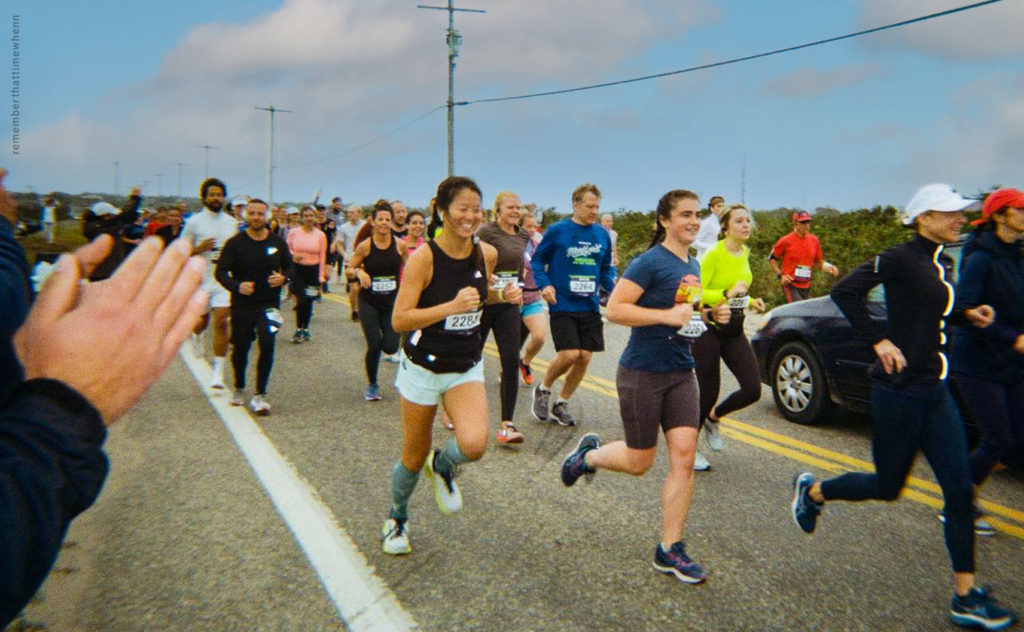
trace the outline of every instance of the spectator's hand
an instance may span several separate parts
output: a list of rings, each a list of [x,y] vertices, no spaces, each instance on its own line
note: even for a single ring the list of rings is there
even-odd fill
[[[672,308],[665,310],[664,324],[677,329],[685,326],[690,322],[693,312],[693,303],[685,302],[675,304]]]
[[[555,304],[557,303],[555,287],[551,286],[547,286],[540,291],[541,296],[547,303],[551,304]]]
[[[255,288],[255,284],[251,281],[246,282],[241,282],[239,285],[239,293],[243,295],[250,296],[254,294]]]
[[[271,288],[278,288],[284,285],[286,279],[284,275],[279,272],[275,272],[270,275],[267,280],[268,284]]]
[[[965,310],[964,315],[972,324],[980,328],[984,328],[992,324],[995,318],[995,311],[990,305],[981,305],[971,309]]]
[[[873,346],[886,374],[901,373],[908,364],[900,349],[888,339],[883,339]]]
[[[724,325],[729,323],[731,319],[731,310],[725,300],[723,300],[711,308],[710,316],[713,321],[721,325]]]
[[[15,334],[13,342],[27,379],[48,378],[62,381],[82,394],[98,409],[107,425],[112,423],[134,405],[163,372],[189,334],[206,305],[207,295],[199,289],[205,264],[201,259],[189,259],[190,244],[180,239],[162,251],[162,241],[154,236],[144,241],[108,280],[82,286],[83,272],[78,255],[63,255],[39,295],[25,323]],[[99,243],[90,245],[94,250],[86,252],[90,257],[104,245]]]

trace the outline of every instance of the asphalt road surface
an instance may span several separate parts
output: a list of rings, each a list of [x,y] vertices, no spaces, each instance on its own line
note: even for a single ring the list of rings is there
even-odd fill
[[[393,363],[381,365],[382,402],[364,402],[363,335],[336,294],[316,306],[311,343],[292,345],[292,322],[281,333],[269,396],[274,413],[258,420],[227,404],[229,393],[204,391],[206,364],[185,351],[136,409],[112,428],[107,444],[113,469],[98,503],[73,524],[54,572],[12,629],[107,631],[168,630],[531,630],[539,631],[758,630],[949,630],[950,572],[937,513],[942,497],[922,458],[898,503],[830,504],[813,536],[803,535],[791,521],[789,506],[793,474],[807,469],[819,475],[870,468],[870,420],[848,416],[822,427],[799,427],[780,418],[765,387],[761,401],[723,421],[726,449],[718,454],[702,448],[714,469],[699,474],[686,536],[689,551],[710,573],[704,586],[689,586],[650,568],[660,524],[660,489],[668,462],[662,453],[644,478],[600,472],[592,483],[565,489],[559,480],[559,463],[583,432],[597,432],[604,441],[622,438],[613,375],[629,330],[606,324],[606,352],[596,355],[589,375],[570,407],[582,423],[574,429],[539,423],[529,413],[529,390],[521,387],[516,419],[527,440],[517,451],[492,444],[482,461],[465,466],[460,477],[466,508],[452,517],[440,514],[424,476],[409,505],[413,554],[396,558],[381,553],[378,533],[389,508],[391,467],[399,456],[401,437]],[[977,540],[979,581],[993,585],[1002,603],[1024,610],[1024,472],[998,471],[981,493],[999,535]],[[485,356],[492,431],[498,425],[497,353],[490,343]],[[539,376],[553,354],[550,341],[534,366]],[[433,435],[438,446],[450,433],[437,423]],[[735,385],[726,370],[723,390]]]

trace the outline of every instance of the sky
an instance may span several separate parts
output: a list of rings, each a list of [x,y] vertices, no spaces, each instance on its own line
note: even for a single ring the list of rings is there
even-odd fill
[[[489,103],[475,100],[575,87],[677,70],[838,36],[969,4],[969,0],[457,0],[455,6],[487,13],[455,13],[455,26],[464,38],[455,70],[455,100],[472,102],[455,108],[455,173],[475,178],[488,207],[500,190],[513,190],[525,201],[569,213],[572,189],[587,181],[601,187],[603,211],[653,209],[662,193],[678,187],[763,209],[785,207],[854,209],[882,204],[903,205],[921,184],[946,181],[967,195],[998,185],[1024,187],[1024,0],[1007,0],[922,23],[775,56],[660,79],[554,96]],[[6,117],[2,165],[12,172],[5,184],[13,191],[125,193],[133,184],[144,184],[143,194],[194,195],[207,170],[227,183],[229,194],[267,197],[269,114],[256,106],[291,110],[275,115],[273,201],[309,201],[316,191],[364,205],[382,197],[424,207],[446,174],[447,11],[418,9],[414,0],[186,0],[160,2],[41,0],[12,6],[0,20],[12,69],[6,110],[19,109],[18,152],[14,151],[13,116]]]

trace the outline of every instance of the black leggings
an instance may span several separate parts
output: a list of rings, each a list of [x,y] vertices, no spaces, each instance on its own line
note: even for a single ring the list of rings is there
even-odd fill
[[[503,304],[485,305],[481,319],[481,340],[486,341],[489,332],[493,330],[495,341],[498,348],[501,369],[500,392],[502,421],[512,421],[514,416],[519,386],[520,334],[522,326],[518,304],[501,303]]]
[[[981,431],[981,441],[969,458],[973,485],[979,485],[984,482],[997,463],[1014,454],[1024,454],[1024,382],[999,383],[965,375],[956,375],[953,379],[973,420]]]
[[[248,356],[253,340],[258,339],[259,355],[257,365],[256,393],[265,395],[274,359],[274,353],[277,329],[271,327],[265,316],[266,310],[275,306],[269,305],[241,305],[231,305],[231,338],[232,348],[231,359],[234,372],[234,385],[236,390],[244,390]]]
[[[358,299],[358,309],[360,317],[360,322],[367,344],[367,349],[365,357],[365,365],[367,377],[369,384],[377,384],[377,381],[381,352],[392,354],[397,352],[399,345],[399,335],[393,330],[391,321],[392,317],[393,305],[379,305],[368,300],[360,293]]]
[[[295,274],[290,288],[295,297],[296,303],[295,309],[296,315],[296,329],[308,329],[312,318],[314,296],[307,295],[307,289],[316,290],[319,286],[319,264],[310,265],[294,264]]]
[[[760,398],[761,388],[757,361],[749,341],[743,333],[726,337],[722,337],[710,328],[693,343],[692,348],[700,394],[700,421],[706,419],[713,409],[718,418],[755,403]],[[739,382],[739,390],[732,393],[715,407],[720,391],[720,361],[723,361]]]
[[[967,456],[966,440],[962,422],[944,381],[929,385],[916,385],[899,389],[875,382],[872,386],[872,409],[874,418],[872,448],[876,473],[849,473],[821,482],[821,492],[826,500],[895,500],[903,488],[918,451],[923,451],[942,490],[945,504],[945,539],[954,572],[971,573],[975,570],[973,514],[973,493]]]

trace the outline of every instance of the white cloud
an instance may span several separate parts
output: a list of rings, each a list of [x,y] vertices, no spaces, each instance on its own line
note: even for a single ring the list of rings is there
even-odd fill
[[[870,37],[869,46],[905,48],[952,60],[971,59],[1002,59],[1014,57],[1024,52],[1024,39],[1020,35],[1021,26],[1024,22],[1024,2],[1005,1],[890,30]],[[869,28],[901,21],[955,8],[968,3],[949,0],[864,0],[860,5],[860,25]]]
[[[778,97],[800,99],[820,96],[847,86],[856,85],[882,75],[880,68],[874,64],[859,64],[835,69],[802,68],[771,80],[764,87],[765,94]]]

